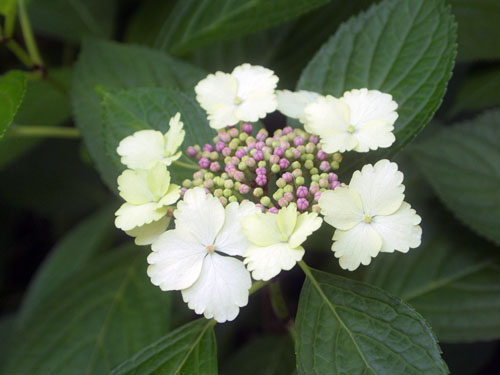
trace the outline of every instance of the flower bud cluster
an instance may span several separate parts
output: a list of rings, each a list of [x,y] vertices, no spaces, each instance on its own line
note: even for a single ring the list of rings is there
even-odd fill
[[[182,186],[181,193],[192,187],[204,187],[207,192],[213,194],[225,205],[231,202],[240,202],[246,199],[256,202],[263,211],[278,212],[279,208],[285,207],[294,201],[300,211],[319,212],[318,201],[323,191],[332,190],[341,185],[334,171],[338,169],[343,156],[339,153],[329,154],[323,151],[319,138],[300,129],[294,129],[288,126],[277,130],[271,135],[264,129],[259,129],[253,137],[254,131],[252,124],[244,123],[238,128],[232,127],[220,132],[214,139],[214,144],[196,145],[187,147],[186,154],[196,160],[200,169],[193,174],[193,178],[184,180]]]

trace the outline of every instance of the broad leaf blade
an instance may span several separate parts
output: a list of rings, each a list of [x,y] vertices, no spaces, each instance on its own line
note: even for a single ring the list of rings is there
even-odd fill
[[[450,79],[456,53],[456,26],[449,9],[443,0],[384,0],[341,26],[337,32],[318,52],[305,69],[297,85],[298,89],[310,90],[339,97],[346,91],[357,88],[375,89],[391,94],[399,105],[398,110],[399,117],[395,124],[396,143],[389,149],[383,151],[383,156],[393,154],[414,138],[429,121],[439,106],[445,93],[448,80]]]
[[[193,49],[215,41],[227,40],[276,25],[285,22],[322,5],[326,4],[329,0],[256,0],[252,1],[230,0],[184,0],[178,2],[170,15],[166,20],[156,40],[156,47],[175,54],[181,54]]]
[[[372,374],[396,375],[405,374],[447,374],[447,367],[440,357],[440,350],[436,340],[423,318],[409,306],[384,291],[366,284],[317,271],[312,269],[301,291],[296,321],[296,349],[299,374],[347,374],[351,375]]]
[[[180,91],[163,88],[135,88],[114,93],[105,90],[101,90],[103,98],[103,120],[105,141],[108,154],[118,170],[124,169],[116,150],[121,140],[137,131],[145,129],[155,129],[164,132],[168,131],[170,118],[180,111],[186,134],[182,148],[186,148],[189,145],[210,143],[217,133],[210,128],[205,114],[193,99]],[[170,169],[176,172],[172,176],[176,182],[181,183],[183,178],[189,177],[188,173],[193,173],[174,165]]]
[[[102,178],[112,190],[116,190],[116,178],[118,170],[105,151],[104,138],[102,134],[101,107],[99,94],[94,90],[97,85],[116,90],[135,87],[156,86],[163,86],[190,92],[194,86],[205,74],[198,69],[188,64],[170,57],[161,52],[144,47],[100,41],[93,39],[86,39],[83,44],[83,48],[73,74],[72,101],[77,125],[81,131],[86,145]]]
[[[215,322],[202,319],[198,319],[181,327],[176,329],[153,344],[145,348],[128,360],[113,370],[110,375],[145,375],[168,374],[198,374],[217,375],[217,350],[215,336],[213,329]]]
[[[131,247],[118,249],[100,257],[91,265],[87,266],[78,273],[60,285],[45,302],[34,311],[30,318],[15,335],[15,339],[12,343],[4,370],[5,374],[43,374],[88,375],[109,373],[114,367],[168,331],[169,321],[169,307],[167,295],[152,285],[146,274],[145,255],[136,247]]]
[[[0,77],[0,139],[2,138],[4,133],[12,122],[16,114],[23,99],[26,88],[26,77],[24,73],[19,71],[11,71]]]
[[[500,110],[493,110],[482,115],[477,118],[443,130],[429,139],[416,145],[412,148],[415,161],[444,204],[462,221],[479,234],[495,242],[500,244],[500,193],[500,150],[498,146],[500,142]]]

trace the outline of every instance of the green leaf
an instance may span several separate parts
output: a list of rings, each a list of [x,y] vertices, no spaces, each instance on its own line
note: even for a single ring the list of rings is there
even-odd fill
[[[99,211],[85,220],[68,233],[55,247],[50,253],[38,270],[34,278],[30,283],[30,287],[23,300],[22,308],[18,314],[18,324],[21,324],[31,317],[33,311],[62,284],[75,273],[81,270],[89,264],[94,256],[101,250],[108,246],[114,229],[113,220],[114,220],[113,209],[108,207]]]
[[[289,336],[267,335],[263,335],[254,339],[235,353],[229,357],[227,362],[222,367],[221,374],[231,375],[235,374],[242,375],[277,375],[294,374],[296,368],[293,342]]]
[[[459,89],[456,95],[455,103],[450,112],[450,116],[452,116],[462,112],[483,110],[489,108],[496,107],[500,107],[500,66],[492,69],[482,69],[476,73],[468,75]]]
[[[156,40],[156,47],[175,54],[181,54],[201,46],[217,41],[227,40],[263,29],[285,22],[322,5],[326,4],[329,0],[255,0],[251,1],[233,0],[184,0],[178,2],[170,15],[166,20]]]
[[[70,117],[71,113],[71,109],[69,99],[62,91],[55,88],[45,80],[29,80],[27,83],[26,92],[21,105],[13,121],[14,124],[36,126],[52,126],[59,125]],[[42,140],[41,138],[28,137],[22,138],[19,137],[13,138],[8,137],[8,131],[5,137],[0,144],[0,169],[5,167],[13,161],[25,153]],[[68,68],[57,68],[50,71],[50,77],[65,90],[69,90],[71,79],[71,70]]]
[[[151,345],[145,348],[131,358],[114,369],[110,375],[140,375],[175,374],[209,374],[217,375],[217,347],[213,328],[215,321],[211,320],[199,319],[178,328]]]
[[[0,138],[1,140],[5,132],[13,120],[23,99],[26,88],[26,77],[24,73],[19,71],[11,71],[0,77],[0,100],[2,104],[0,108]]]
[[[364,374],[404,375],[417,374],[447,374],[447,367],[440,357],[440,350],[432,331],[421,316],[405,303],[382,290],[366,284],[306,268],[307,278],[301,291],[296,321],[296,348],[298,371],[302,374],[347,374],[351,375]]]
[[[494,110],[483,114],[472,120],[444,129],[429,139],[416,145],[413,149],[413,156],[415,161],[444,204],[462,221],[479,234],[495,242],[500,244],[500,193],[500,149],[498,145],[500,141],[500,110]]]
[[[461,61],[486,60],[491,60],[500,59],[500,39],[492,36],[500,34],[500,25],[498,21],[500,17],[500,3],[496,0],[449,0],[458,24],[458,59]]]
[[[440,225],[437,229],[439,232],[420,248],[411,250],[408,254],[382,254],[368,267],[365,281],[385,289],[397,295],[410,304],[425,317],[436,332],[441,342],[457,342],[487,340],[500,338],[500,297],[498,285],[500,285],[500,258],[498,250],[488,243],[468,234],[458,227],[444,228]]]
[[[384,0],[341,26],[337,32],[318,52],[305,69],[296,88],[314,91],[339,97],[346,91],[357,88],[375,89],[391,94],[399,105],[398,109],[399,117],[395,124],[396,143],[389,149],[381,151],[382,156],[395,153],[417,135],[429,121],[441,103],[453,67],[456,50],[456,26],[449,9],[443,0]]]
[[[120,156],[115,152],[121,140],[139,130],[148,129],[156,129],[165,133],[169,127],[168,123],[171,117],[180,112],[186,134],[182,148],[189,145],[210,143],[216,133],[209,125],[205,114],[194,100],[180,91],[164,88],[135,88],[114,93],[101,89],[101,94],[103,98],[103,119],[105,143],[109,157],[113,160],[118,171],[126,168],[120,162]],[[192,171],[173,165],[170,169],[175,172],[172,176],[175,182],[180,183],[183,179],[192,175]]]
[[[83,44],[83,48],[73,73],[72,100],[76,123],[82,133],[85,143],[96,166],[102,178],[112,190],[116,189],[116,177],[118,170],[106,153],[102,130],[100,97],[94,88],[98,85],[115,90],[137,87],[162,86],[176,89],[186,92],[191,92],[197,82],[205,76],[202,71],[184,62],[172,58],[161,52],[149,48],[129,45],[121,45],[117,43],[86,39]]]
[[[79,43],[83,36],[88,35],[92,35],[97,37],[110,38],[113,32],[115,21],[115,17],[117,13],[117,0],[26,0],[29,16],[35,30],[42,32],[69,42]]]
[[[166,299],[167,295],[151,284],[146,274],[146,255],[135,246],[127,246],[113,251],[101,256],[59,285],[45,302],[36,309],[28,320],[15,334],[4,370],[4,374],[45,374],[88,375],[109,373],[111,369],[138,351],[156,340],[169,330],[169,305]]]

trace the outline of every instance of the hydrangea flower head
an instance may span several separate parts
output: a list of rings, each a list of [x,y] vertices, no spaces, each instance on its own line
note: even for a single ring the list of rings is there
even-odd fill
[[[183,123],[180,119],[180,113],[178,113],[169,120],[169,129],[166,134],[156,130],[143,130],[135,132],[134,134],[123,139],[120,143],[117,149],[117,153],[121,156],[121,163],[132,169],[148,169],[158,161],[168,166],[174,161],[180,158],[182,152],[179,149],[184,140],[185,134],[183,127]]]
[[[277,214],[271,212],[259,213],[244,217],[241,224],[245,235],[251,243],[244,255],[244,262],[252,273],[252,277],[257,280],[268,280],[277,275],[282,270],[290,270],[304,256],[304,249],[301,245],[308,237],[321,226],[322,220],[317,213],[297,213],[297,204],[293,203],[280,209]]]
[[[392,100],[392,96],[376,90],[369,90],[365,88],[348,91],[339,99],[332,96],[320,97],[304,107],[305,129],[310,132],[320,136],[325,152],[343,152],[353,150],[359,152],[363,152],[391,146],[395,139],[393,132],[395,122],[398,116],[396,112],[397,104]]]
[[[209,194],[202,188],[197,187],[186,191],[174,212],[176,229],[165,231],[152,246],[153,251],[148,258],[149,266],[148,273],[153,284],[158,286],[163,290],[181,290],[184,301],[197,313],[221,322],[233,320],[239,314],[239,308],[248,304],[248,296],[251,285],[251,278],[242,261],[238,260],[235,256],[242,256],[249,243],[241,231],[240,222],[242,217],[255,213],[259,210],[253,203],[246,201],[239,204],[235,202],[224,207],[218,199]]]
[[[269,69],[259,66],[253,66],[249,64],[244,64],[235,68],[230,74],[221,72],[209,75],[197,84],[195,90],[197,100],[207,113],[210,126],[215,129],[219,129],[236,124],[241,121],[255,122],[277,108],[275,89],[279,78]]]
[[[278,104],[277,109],[282,113],[288,117],[297,119],[302,122],[305,122],[305,115],[304,110],[305,106],[322,96],[315,92],[301,90],[294,92],[287,90],[276,90],[277,100]]]
[[[419,247],[421,240],[422,228],[418,225],[422,220],[408,203],[404,202],[404,195],[403,174],[398,171],[397,164],[384,160],[380,160],[374,165],[365,165],[361,171],[354,172],[349,185],[325,192],[320,196],[319,203],[326,222],[336,228],[333,238],[334,242],[332,248],[342,267],[351,271],[357,269],[360,264],[367,265],[381,252],[392,252],[396,250],[405,253],[411,248]]]

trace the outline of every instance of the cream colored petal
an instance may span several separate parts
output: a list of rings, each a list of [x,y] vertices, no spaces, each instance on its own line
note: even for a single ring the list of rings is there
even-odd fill
[[[391,146],[396,139],[393,133],[393,126],[386,123],[385,121],[375,120],[363,124],[354,132],[353,136],[357,139],[358,143],[356,147],[352,150],[359,152],[367,152],[371,150],[375,150],[378,148],[386,148]]]
[[[225,213],[224,208],[218,199],[206,193],[203,188],[198,187],[196,188],[187,190],[182,200],[177,203],[177,208],[174,212],[176,228],[182,228],[191,231],[199,240],[203,245],[213,245],[216,237],[224,223]]]
[[[155,203],[148,203],[140,205],[135,205],[127,203],[124,203],[116,212],[115,226],[125,231],[128,231],[133,229],[153,222],[161,219],[167,213],[167,207],[157,208]]]
[[[168,189],[165,195],[159,201],[157,206],[159,207],[173,205],[180,197],[180,186],[179,186],[175,184],[170,184]]]
[[[147,171],[147,182],[149,190],[154,194],[156,200],[158,200],[165,195],[168,190],[170,183],[170,174],[165,165],[159,162],[158,162],[153,165],[153,167]]]
[[[322,150],[328,153],[343,152],[350,151],[356,148],[358,144],[357,138],[352,134],[348,132],[344,131],[340,132],[331,131],[320,136],[322,145]]]
[[[303,213],[298,216],[296,224],[292,234],[290,237],[288,242],[291,248],[295,248],[299,247],[302,243],[306,241],[307,237],[320,228],[323,221],[318,215],[317,213]]]
[[[121,162],[129,168],[132,169],[146,169],[150,168],[152,164],[163,159],[165,145],[163,135],[160,131],[152,130],[142,130],[136,132],[132,135],[125,138],[121,141],[117,149],[117,153],[121,156]]]
[[[250,243],[245,236],[242,230],[240,223],[243,217],[260,212],[260,209],[253,203],[249,201],[245,201],[240,204],[236,202],[228,204],[225,208],[225,219],[224,224],[217,236],[215,243],[215,250],[234,256],[242,256],[244,252]]]
[[[400,208],[393,214],[386,216],[378,216],[374,217],[371,224],[374,229],[378,232],[383,240],[381,252],[393,252],[396,250],[404,253],[408,252],[410,248],[415,248],[421,245],[422,230],[420,226],[421,218],[411,206],[407,203],[403,202]]]
[[[314,134],[327,137],[345,131],[350,123],[349,107],[338,99],[329,95],[319,97],[313,102],[306,105],[304,109],[305,121],[305,126],[306,130]]]
[[[297,222],[297,207],[295,203],[290,203],[288,206],[280,209],[277,215],[277,224],[281,234],[285,236],[282,240],[286,242],[293,232]]]
[[[153,252],[148,256],[147,260],[150,265],[147,271],[152,283],[158,286],[164,291],[171,290],[180,290],[192,286],[199,277],[201,272],[204,258],[208,255],[205,247],[197,241],[196,237],[186,231],[175,229],[163,233],[158,240],[153,243],[152,248]]]
[[[334,190],[326,191],[322,193],[318,203],[320,204],[321,212],[325,217],[325,221],[334,227],[343,230],[349,230],[362,221],[363,215],[363,211],[361,199],[358,193],[347,187],[339,187]]]
[[[165,232],[169,224],[171,219],[168,215],[159,220],[142,226],[134,228],[130,230],[126,231],[127,235],[135,238],[135,244],[141,246],[145,245],[149,245],[158,240],[159,236]]]
[[[176,153],[183,142],[185,136],[185,132],[183,128],[183,123],[180,119],[180,113],[177,111],[176,115],[171,118],[169,122],[169,129],[165,135],[165,149],[167,153],[166,156],[171,156]]]
[[[388,160],[384,159],[379,161],[373,166],[369,164],[364,166],[361,171],[355,171],[350,181],[349,188],[355,190],[360,194],[364,209],[367,214],[373,215],[388,215],[393,213],[401,206],[404,196],[403,174],[399,171],[396,163],[392,163]]]
[[[279,274],[281,270],[289,270],[294,267],[297,262],[301,260],[304,254],[304,249],[300,246],[296,248],[291,248],[288,243],[278,243],[269,246],[263,247],[252,245],[248,248],[244,255],[244,262],[247,266],[248,270],[252,272],[252,277],[256,280],[262,280],[266,281]]]
[[[182,151],[179,151],[171,156],[165,157],[164,157],[162,161],[166,166],[170,166],[173,162],[179,159],[182,155]]]
[[[260,213],[254,214],[244,217],[241,221],[242,230],[246,238],[252,243],[258,246],[267,246],[281,242],[281,233],[277,223],[277,215],[272,213],[266,212],[268,213]]]
[[[360,223],[348,231],[336,230],[333,237],[334,242],[331,249],[335,252],[335,257],[339,258],[339,263],[342,268],[352,271],[358,268],[360,264],[368,265],[373,257],[377,256],[381,249],[382,244],[382,240],[379,234],[368,224]]]
[[[282,113],[288,117],[293,118],[299,119],[301,122],[305,122],[305,116],[304,109],[306,105],[314,101],[321,96],[319,93],[308,91],[302,90],[295,92],[287,90],[277,90],[276,92],[278,107],[277,105],[277,109]]]
[[[238,89],[238,80],[230,74],[219,72],[214,73],[216,74],[211,74],[197,84],[195,88],[196,98],[200,105],[208,113],[208,117],[211,127],[215,129],[220,129],[230,125],[236,124],[239,120],[235,115],[235,101]]]
[[[375,90],[364,89],[355,89],[344,93],[343,97],[340,99],[349,106],[351,117],[351,124],[358,127],[365,123],[370,122],[375,120],[382,121],[391,126],[393,125],[398,117],[396,110],[398,107],[397,103],[393,100],[391,95]]]
[[[250,275],[241,261],[231,257],[222,256],[215,253],[207,256],[204,261],[200,276],[196,282],[189,288],[182,290],[182,295],[185,302],[188,303],[189,308],[193,310],[198,314],[202,314],[208,319],[214,318],[217,322],[221,323],[234,320],[238,314],[240,307],[246,306],[248,302],[249,290],[251,286],[251,280]]]
[[[148,174],[146,170],[125,170],[117,179],[120,196],[129,203],[137,205],[155,201],[154,195],[148,187],[147,178]]]

